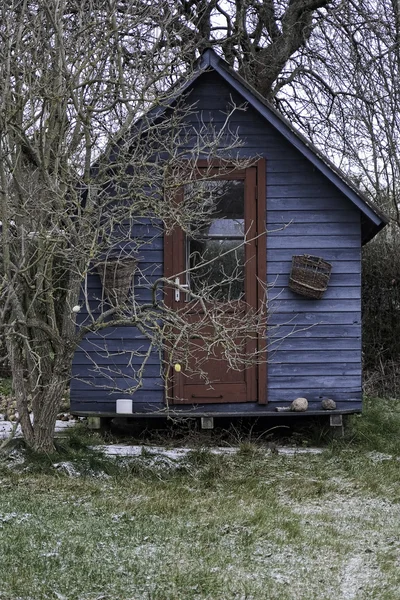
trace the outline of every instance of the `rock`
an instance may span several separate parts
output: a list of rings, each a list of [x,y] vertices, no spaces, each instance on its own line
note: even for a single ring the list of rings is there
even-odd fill
[[[69,421],[69,416],[66,414],[65,414],[61,417],[61,421]]]
[[[291,412],[292,411],[299,412],[303,412],[307,410],[308,406],[308,402],[306,398],[303,398],[299,397],[301,398],[296,398],[292,403],[290,407]]]
[[[329,398],[324,398],[321,403],[321,405],[322,409],[327,410],[335,410],[336,408],[336,402],[333,400]]]

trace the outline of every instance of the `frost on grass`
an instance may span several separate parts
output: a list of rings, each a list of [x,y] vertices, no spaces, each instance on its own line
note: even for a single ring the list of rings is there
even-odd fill
[[[13,524],[18,524],[23,523],[23,522],[28,520],[32,515],[28,513],[23,514],[15,512],[10,512],[12,513],[6,513],[0,514],[0,528],[2,528],[4,524],[11,522],[13,522]]]
[[[193,461],[183,453],[169,455],[140,447],[140,453],[121,457],[121,464],[139,465],[138,470],[122,470],[120,476],[104,482],[93,479],[46,476],[46,486],[38,486],[36,494],[25,495],[22,488],[7,487],[0,508],[2,516],[34,514],[26,523],[14,517],[3,524],[3,540],[10,530],[10,565],[22,563],[27,573],[35,573],[31,580],[15,582],[11,567],[0,572],[4,589],[9,590],[18,585],[18,594],[7,596],[7,600],[27,599],[32,589],[34,598],[54,598],[52,589],[68,600],[95,600],[103,596],[109,600],[270,600],[391,600],[399,597],[400,505],[371,493],[361,485],[372,469],[369,457],[354,466],[354,454],[280,456],[264,453],[209,457],[209,451],[194,454]],[[391,487],[397,464],[389,465],[384,462],[374,467]],[[22,534],[21,555],[15,554],[15,542]],[[191,467],[175,474],[176,467],[186,463]],[[32,485],[34,476],[18,476]],[[24,507],[16,509],[15,500],[19,498]],[[158,477],[148,477],[147,467]],[[44,531],[46,542],[38,544]],[[35,580],[39,568],[42,575]]]
[[[72,462],[68,461],[58,463],[54,463],[53,466],[56,470],[69,476],[70,477],[78,477],[81,475],[80,471],[76,468]]]
[[[305,531],[312,533],[317,543],[324,544],[324,537],[331,547],[329,551],[319,557],[319,569],[325,563],[337,572],[339,593],[337,597],[347,600],[375,597],[380,598],[377,591],[386,577],[380,559],[396,544],[398,550],[400,543],[399,531],[400,517],[400,505],[385,499],[361,496],[345,497],[341,495],[334,495],[330,498],[319,501],[309,501],[293,506],[293,511],[301,517]],[[389,537],[382,532],[393,532],[396,538]]]

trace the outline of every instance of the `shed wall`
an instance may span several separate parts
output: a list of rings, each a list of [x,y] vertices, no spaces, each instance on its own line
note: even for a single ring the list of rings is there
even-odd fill
[[[301,395],[315,402],[325,395],[359,409],[361,400],[361,228],[359,211],[294,148],[252,109],[235,111],[230,121],[230,129],[239,132],[243,145],[238,151],[241,156],[266,157],[267,201],[267,275],[270,318],[268,380],[268,411]],[[74,379],[71,388],[71,407],[76,411],[115,412],[115,399],[122,393],[113,391],[111,370],[109,380],[95,371],[91,363],[96,360],[92,336],[83,342],[74,359],[74,374],[94,385]],[[203,123],[212,123],[217,128],[224,121],[227,108],[233,102],[240,107],[242,100],[216,73],[209,72],[199,78],[190,94],[190,103],[196,103],[196,113],[189,117],[195,130]],[[322,300],[306,299],[291,292],[287,286],[292,256],[304,253],[318,255],[331,262],[333,269],[329,287]],[[117,381],[122,389],[128,388],[133,367],[139,363],[139,357],[132,357],[132,363],[128,366],[125,352],[136,348],[146,353],[148,344],[135,328],[118,328],[95,340],[96,346],[107,345],[108,351],[101,352],[101,360],[121,371]],[[162,410],[164,395],[158,356],[154,351],[144,374],[143,387],[132,396],[136,411]],[[149,225],[146,235],[141,224],[140,236],[147,235],[150,242],[140,250],[139,272],[145,272],[150,281],[162,274],[163,244],[161,233]],[[146,278],[142,274],[135,277],[135,293],[145,301],[149,296]],[[88,282],[93,297],[101,295],[99,276],[93,274]],[[218,405],[217,409],[229,412],[251,410],[251,406]]]

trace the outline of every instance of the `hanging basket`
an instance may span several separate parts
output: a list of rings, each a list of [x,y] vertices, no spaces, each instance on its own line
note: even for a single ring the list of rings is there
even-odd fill
[[[137,260],[134,258],[111,258],[97,265],[97,269],[103,288],[109,302],[115,306],[119,306],[125,304],[129,299],[132,287],[134,274],[137,266]]]
[[[308,255],[297,255],[292,257],[292,266],[289,281],[289,288],[298,294],[311,298],[320,299],[326,290],[330,279],[332,265],[319,257]]]

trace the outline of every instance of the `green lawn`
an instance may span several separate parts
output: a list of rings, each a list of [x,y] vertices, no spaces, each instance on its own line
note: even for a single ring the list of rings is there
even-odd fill
[[[0,467],[0,599],[15,600],[201,600],[302,599],[306,600],[395,599],[400,597],[400,464],[395,449],[395,437],[387,442],[388,454],[373,437],[377,422],[367,428],[368,419],[357,425],[351,441],[340,445],[328,445],[323,454],[278,455],[264,448],[244,444],[236,455],[212,455],[206,450],[196,450],[180,461],[146,455],[129,460],[101,459],[78,452],[64,459],[27,460],[18,465],[19,453],[4,459]],[[54,460],[69,460],[76,471],[49,467]]]

